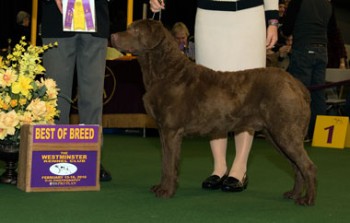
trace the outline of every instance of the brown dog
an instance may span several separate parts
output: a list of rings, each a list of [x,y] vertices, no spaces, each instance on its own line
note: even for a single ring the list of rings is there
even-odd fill
[[[244,131],[254,132],[262,130],[275,146],[291,163],[295,173],[295,181],[293,189],[285,193],[284,197],[293,199],[300,205],[313,205],[316,197],[316,167],[305,152],[303,140],[307,130],[310,114],[310,99],[307,89],[299,82],[287,73],[279,69],[271,68],[252,69],[236,72],[217,72],[191,62],[178,48],[171,34],[164,28],[160,22],[151,20],[140,20],[131,24],[125,32],[112,34],[112,45],[120,50],[136,54],[141,66],[146,92],[143,98],[146,111],[156,120],[159,130],[162,148],[162,172],[160,184],[153,186],[152,191],[159,197],[170,197],[175,194],[177,184],[180,153],[183,136],[190,135],[208,135],[213,138],[223,138],[231,131],[238,133]]]

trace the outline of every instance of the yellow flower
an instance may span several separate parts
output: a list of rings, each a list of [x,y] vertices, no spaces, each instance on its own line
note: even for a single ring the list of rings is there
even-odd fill
[[[18,101],[14,99],[13,98],[10,102],[10,106],[13,108],[17,106],[18,105]]]
[[[1,110],[7,111],[9,108],[8,102],[7,104],[4,100],[0,99],[0,106]]]
[[[32,100],[29,105],[28,104],[27,110],[32,112],[33,119],[35,120],[39,120],[46,116],[46,107],[45,102],[37,98],[37,99]]]
[[[27,99],[25,98],[20,98],[19,100],[19,104],[22,106],[26,104],[27,103]]]
[[[10,103],[11,99],[11,98],[7,93],[4,97],[4,102],[8,104]]]
[[[20,122],[22,125],[25,124],[29,124],[33,123],[33,118],[31,112],[26,111],[21,117],[20,115]]]
[[[15,57],[11,54],[9,54],[7,57],[8,60],[11,60]]]
[[[45,78],[44,83],[47,89],[47,94],[49,99],[56,99],[58,94],[58,90],[59,90],[57,87],[56,82],[52,79],[46,79]]]
[[[19,51],[15,51],[12,53],[12,57],[10,54],[10,57],[12,61],[17,60],[18,57],[20,57],[22,52],[21,51],[23,50],[17,50]]]
[[[53,122],[53,120],[55,117],[57,112],[56,109],[55,105],[54,105],[51,103],[46,103],[46,113],[45,120],[47,121],[49,121]]]
[[[42,46],[27,45],[24,38],[13,48],[13,52],[5,57],[0,57],[0,140],[10,140],[15,142],[19,140],[19,131],[22,124],[54,124],[54,118],[60,114],[57,108],[57,101],[58,89],[54,80],[50,79],[43,79],[37,80],[38,75],[45,74],[46,69],[42,66],[41,55],[44,51],[54,46],[54,44],[50,44]]]
[[[11,86],[11,84],[17,80],[18,74],[17,76],[16,71],[11,68],[10,68],[6,70],[0,70],[0,86],[2,87],[6,87]]]
[[[8,135],[7,130],[8,129],[2,128],[0,126],[0,140],[4,140],[7,135]]]
[[[29,78],[23,75],[20,75],[17,81],[18,82],[13,83],[12,88],[12,93],[17,94],[21,93],[23,95],[28,98],[28,96],[30,92],[31,89],[33,89],[33,86],[31,85],[32,79]]]
[[[38,74],[43,74],[46,70],[44,67],[39,64],[39,65],[36,66],[35,73]]]
[[[7,113],[3,113],[3,111],[0,115],[0,128],[5,129],[6,129],[7,133],[11,135],[14,135],[15,131],[15,127],[19,124],[19,118],[17,114],[14,110],[11,111]]]
[[[48,89],[55,89],[57,86],[56,82],[52,79],[44,79],[43,81],[45,85],[47,88]]]

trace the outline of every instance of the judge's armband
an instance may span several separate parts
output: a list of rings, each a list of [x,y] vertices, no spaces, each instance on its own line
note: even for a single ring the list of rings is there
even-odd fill
[[[271,25],[279,27],[277,26],[279,26],[279,22],[278,19],[270,19],[269,21],[268,19],[268,23],[269,27]]]

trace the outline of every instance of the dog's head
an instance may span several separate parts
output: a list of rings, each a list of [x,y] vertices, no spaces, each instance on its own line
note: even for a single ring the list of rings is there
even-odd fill
[[[165,39],[165,31],[163,26],[161,22],[153,20],[138,20],[129,25],[126,31],[122,32],[115,33],[111,35],[111,40],[112,46],[122,51],[131,53],[136,54],[140,54],[146,50],[150,50],[154,48],[160,44],[163,39]]]

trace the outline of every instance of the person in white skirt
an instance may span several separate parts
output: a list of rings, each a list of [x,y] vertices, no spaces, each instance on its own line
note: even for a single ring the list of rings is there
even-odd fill
[[[278,0],[198,0],[195,27],[195,37],[196,63],[200,64],[215,70],[222,71],[235,71],[266,66],[266,49],[271,49],[277,41],[278,17]],[[246,174],[247,170],[247,163],[254,135],[247,132],[235,133],[235,141],[236,153],[234,161],[230,170],[228,170],[226,160],[227,138],[214,139],[210,141],[211,148],[214,160],[214,169],[211,175],[203,181],[202,188],[207,189],[221,189],[225,191],[237,192],[242,191],[247,188],[248,178]],[[164,0],[150,0],[150,7],[153,12],[157,12],[165,8]]]

